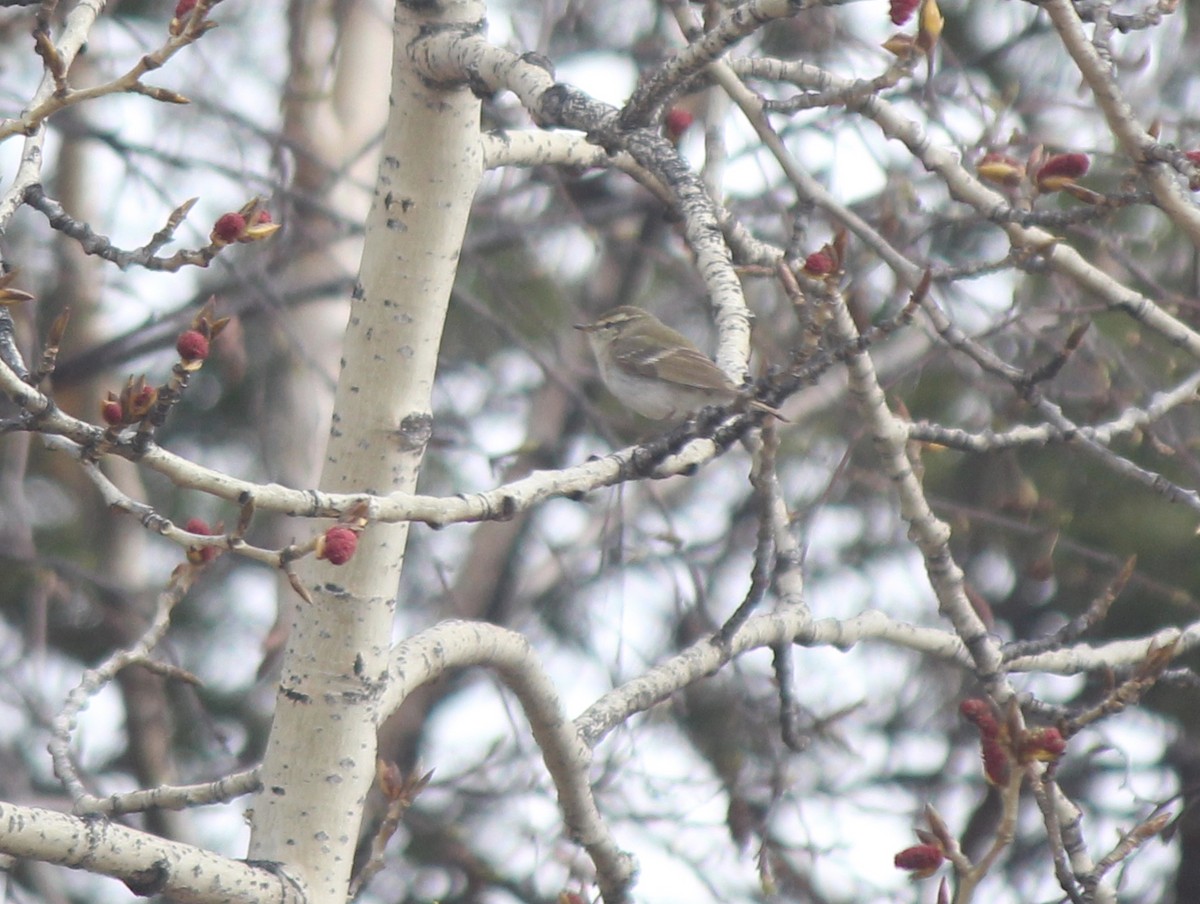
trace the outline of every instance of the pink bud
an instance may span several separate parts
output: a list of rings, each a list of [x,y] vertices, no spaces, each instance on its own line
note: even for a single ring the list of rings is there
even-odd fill
[[[1044,192],[1060,191],[1066,184],[1071,183],[1088,172],[1090,162],[1088,155],[1080,153],[1067,153],[1052,156],[1039,168],[1035,180],[1039,189]]]
[[[198,547],[188,549],[187,556],[189,562],[196,565],[207,564],[217,557],[219,550],[215,547]],[[205,520],[194,517],[187,521],[184,528],[187,532],[207,536],[211,536],[214,532]]]
[[[959,708],[960,714],[976,726],[984,737],[995,737],[999,735],[1000,727],[990,703],[986,700],[979,698],[971,698],[961,702]]]
[[[176,349],[179,356],[186,362],[205,360],[209,353],[209,341],[199,330],[189,329],[180,334],[177,340]]]
[[[1011,775],[1011,757],[1005,745],[996,737],[984,736],[982,742],[982,754],[985,776],[991,784],[1001,787],[1008,785]]]
[[[237,241],[242,235],[246,228],[246,220],[240,213],[232,212],[223,215],[216,221],[210,235],[210,240],[213,244],[224,245]]]
[[[184,330],[179,335],[179,339],[175,341],[175,351],[179,353],[179,357],[187,361],[202,361],[209,356],[209,340],[198,330]]]
[[[687,109],[680,107],[672,107],[666,114],[664,122],[666,137],[673,142],[677,142],[694,122],[694,117]]]
[[[357,533],[350,528],[343,526],[335,526],[328,529],[318,541],[317,548],[317,557],[328,561],[333,565],[343,565],[351,559],[355,552],[358,540]]]
[[[1066,742],[1059,730],[1053,727],[1045,727],[1028,730],[1022,738],[1020,746],[1021,758],[1025,761],[1035,760],[1047,762],[1057,759],[1065,752]]]
[[[933,874],[940,866],[946,857],[941,848],[933,844],[922,844],[907,848],[897,853],[894,858],[894,865],[898,868],[912,872],[916,878],[925,878]]]
[[[193,517],[186,522],[184,529],[190,533],[205,535],[211,535],[212,531],[207,522],[202,519],[197,517]]]
[[[124,421],[124,415],[122,407],[119,400],[109,392],[109,398],[101,402],[101,416],[104,421],[111,426],[120,426]]]
[[[825,276],[834,272],[836,266],[832,255],[826,247],[808,255],[805,260],[804,271],[808,276]]]
[[[893,24],[900,27],[906,23],[919,4],[919,0],[890,0],[890,17]]]
[[[128,414],[133,418],[139,420],[148,415],[157,401],[158,393],[156,388],[147,384],[142,384],[136,387],[129,397]]]

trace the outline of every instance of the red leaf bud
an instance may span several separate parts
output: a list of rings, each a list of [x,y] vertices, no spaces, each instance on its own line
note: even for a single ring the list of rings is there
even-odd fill
[[[1038,169],[1035,182],[1042,192],[1051,192],[1060,190],[1067,184],[1071,183],[1088,172],[1090,160],[1086,154],[1078,153],[1067,153],[1052,156]]]
[[[969,721],[977,725],[979,720],[983,714],[991,714],[991,708],[989,704],[986,700],[979,698],[969,698],[961,702],[959,706],[960,714]]]
[[[217,557],[219,550],[215,547],[194,547],[187,550],[188,561],[196,565],[207,564]],[[206,521],[200,518],[194,517],[187,521],[184,528],[187,532],[211,537],[213,531]]]
[[[214,245],[223,246],[239,240],[246,230],[246,222],[243,215],[235,212],[223,214],[216,222],[210,235],[210,240]]]
[[[174,14],[169,24],[168,30],[171,35],[177,37],[181,35],[185,29],[185,24],[196,5],[196,0],[179,0],[175,8]]]
[[[959,707],[960,713],[963,717],[976,726],[984,737],[997,737],[1001,728],[991,705],[987,700],[979,698],[971,698],[961,702]]]
[[[120,426],[124,421],[124,413],[121,404],[117,397],[110,392],[107,399],[101,402],[101,416],[104,422],[112,426]]]
[[[808,276],[818,277],[830,275],[836,268],[836,263],[829,249],[825,247],[808,255],[805,260],[804,271]]]
[[[380,790],[388,801],[398,800],[405,793],[405,782],[399,767],[396,763],[379,759],[377,763],[376,776]]]
[[[1006,747],[998,738],[986,736],[982,739],[982,756],[985,776],[991,784],[1002,787],[1007,785],[1011,776],[1011,758]]]
[[[1058,758],[1065,752],[1066,742],[1059,730],[1053,727],[1030,729],[1023,735],[1020,746],[1021,760],[1026,761],[1037,760],[1047,762]]]
[[[140,420],[148,414],[157,402],[158,392],[155,387],[144,384],[137,387],[135,391],[129,396],[128,415],[135,420]]]
[[[351,528],[339,525],[329,528],[317,542],[317,557],[328,561],[333,565],[342,565],[349,561],[354,554],[358,540],[357,533]]]
[[[933,874],[940,866],[946,857],[939,846],[932,844],[920,844],[905,849],[897,853],[894,858],[894,865],[898,868],[912,872],[916,878],[925,878]]]
[[[889,7],[891,20],[894,25],[901,26],[905,24],[911,16],[919,4],[919,0],[890,0]]]
[[[682,107],[672,107],[666,114],[664,122],[666,138],[676,143],[694,122],[694,117],[691,112]]]
[[[209,353],[209,340],[200,330],[189,329],[179,335],[176,345],[176,351],[184,362],[199,361],[206,359]]]

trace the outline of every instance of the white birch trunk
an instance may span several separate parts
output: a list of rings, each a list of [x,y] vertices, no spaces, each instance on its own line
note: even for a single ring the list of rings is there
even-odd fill
[[[444,318],[472,199],[480,176],[479,101],[467,88],[436,88],[417,78],[406,51],[422,26],[479,22],[483,5],[463,1],[418,8],[397,4],[391,102],[374,202],[368,220],[359,287],[353,300],[321,488],[331,491],[412,492],[431,427],[430,398]],[[255,804],[250,857],[278,862],[307,887],[309,904],[344,904],[363,803],[376,769],[376,703],[386,687],[395,597],[407,534],[407,524],[368,526],[353,560],[339,569],[319,561],[303,573],[315,602],[298,606],[284,663],[274,722],[263,767],[263,790]]]

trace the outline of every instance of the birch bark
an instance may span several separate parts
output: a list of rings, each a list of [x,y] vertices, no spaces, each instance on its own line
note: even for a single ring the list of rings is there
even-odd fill
[[[476,27],[482,18],[482,3],[460,2],[434,5],[397,3],[394,36],[391,106],[358,280],[353,296],[321,489],[332,491],[383,493],[413,490],[432,427],[430,399],[444,319],[472,199],[481,174],[478,100],[468,88],[432,85],[418,78],[407,50],[424,28]],[[407,523],[368,526],[353,560],[339,569],[317,561],[302,574],[314,600],[298,607],[284,661],[272,729],[263,769],[263,789],[255,805],[250,857],[279,863],[306,887],[311,904],[342,904],[345,899],[361,813],[375,771],[377,702],[386,685],[395,598],[407,535]]]

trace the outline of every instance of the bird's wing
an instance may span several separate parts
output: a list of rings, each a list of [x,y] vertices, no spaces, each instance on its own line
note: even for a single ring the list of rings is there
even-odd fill
[[[650,349],[642,347],[621,350],[616,357],[629,370],[642,376],[655,377],[679,385],[711,390],[732,391],[736,388],[716,364],[696,349],[679,347],[666,350],[659,348]]]

